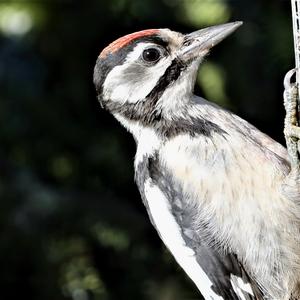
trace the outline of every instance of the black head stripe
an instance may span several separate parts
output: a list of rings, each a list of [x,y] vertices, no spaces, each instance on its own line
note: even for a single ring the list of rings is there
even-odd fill
[[[172,122],[167,120],[162,116],[162,112],[156,105],[158,101],[162,96],[165,90],[178,79],[187,66],[176,58],[175,58],[165,72],[159,79],[157,83],[150,93],[146,97],[145,99],[136,103],[127,103],[123,104],[111,101],[106,101],[102,102],[103,106],[111,112],[119,114],[130,120],[138,121],[145,126],[150,126],[157,130],[161,135],[170,138],[182,133],[187,133],[192,136],[199,135],[210,136],[212,132],[225,136],[226,132],[220,128],[217,124],[213,123],[208,120],[201,118],[188,118],[188,113],[186,118],[181,118],[173,119]]]
[[[166,70],[164,74],[160,77],[157,83],[150,93],[146,97],[144,100],[132,104],[128,103],[122,104],[111,101],[105,101],[103,104],[107,109],[113,113],[118,113],[122,115],[131,120],[137,121],[141,121],[144,125],[149,125],[157,121],[161,118],[161,111],[157,109],[156,105],[158,101],[168,86],[169,86],[178,79],[185,67],[178,59],[174,59],[171,64]]]
[[[175,58],[172,62],[170,66],[166,69],[165,73],[161,76],[156,85],[148,95],[146,98],[146,101],[149,100],[155,105],[166,89],[167,87],[177,80],[182,72],[186,67],[179,59]]]

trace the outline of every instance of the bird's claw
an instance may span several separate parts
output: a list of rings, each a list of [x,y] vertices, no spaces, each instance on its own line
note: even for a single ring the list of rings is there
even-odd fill
[[[284,79],[284,104],[286,112],[285,122],[284,127],[284,133],[286,141],[287,147],[292,169],[299,170],[300,166],[300,129],[297,116],[298,112],[298,88],[295,82],[292,82],[292,78],[296,72],[296,69],[291,69],[286,75]]]
[[[296,72],[296,69],[291,69],[286,75],[284,79],[284,103],[286,114],[284,124],[284,131],[291,168],[290,172],[284,181],[281,187],[281,191],[286,198],[299,203],[300,193],[300,137],[300,129],[297,116],[298,108],[298,88],[296,83],[292,79]]]

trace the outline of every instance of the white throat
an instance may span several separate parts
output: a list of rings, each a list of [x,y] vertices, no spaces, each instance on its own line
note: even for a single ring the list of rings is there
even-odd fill
[[[132,133],[134,137],[137,144],[137,150],[135,158],[135,165],[142,161],[145,156],[152,156],[156,150],[161,146],[162,140],[155,131],[155,130],[149,127],[142,126],[138,121],[132,121],[127,119],[120,114],[116,113],[114,115],[117,120],[131,133]]]

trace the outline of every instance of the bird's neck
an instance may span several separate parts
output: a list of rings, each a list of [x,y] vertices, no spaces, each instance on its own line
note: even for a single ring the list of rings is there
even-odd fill
[[[115,114],[116,119],[132,134],[135,140],[137,145],[136,160],[137,161],[141,160],[144,156],[152,156],[154,152],[158,149],[163,142],[162,137],[158,134],[156,130],[148,126],[144,126],[144,125],[137,121],[130,120],[120,114]]]

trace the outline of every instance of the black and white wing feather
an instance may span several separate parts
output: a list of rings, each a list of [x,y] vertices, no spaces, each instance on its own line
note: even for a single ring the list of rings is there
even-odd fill
[[[199,232],[193,229],[193,213],[190,207],[186,206],[181,192],[175,190],[170,174],[164,174],[155,156],[150,158],[146,157],[137,167],[136,178],[144,203],[148,211],[151,221],[157,230],[161,238],[177,261],[193,281],[205,299],[216,300],[255,300],[262,299],[259,289],[251,280],[235,255],[231,253],[224,254],[206,243]]]

